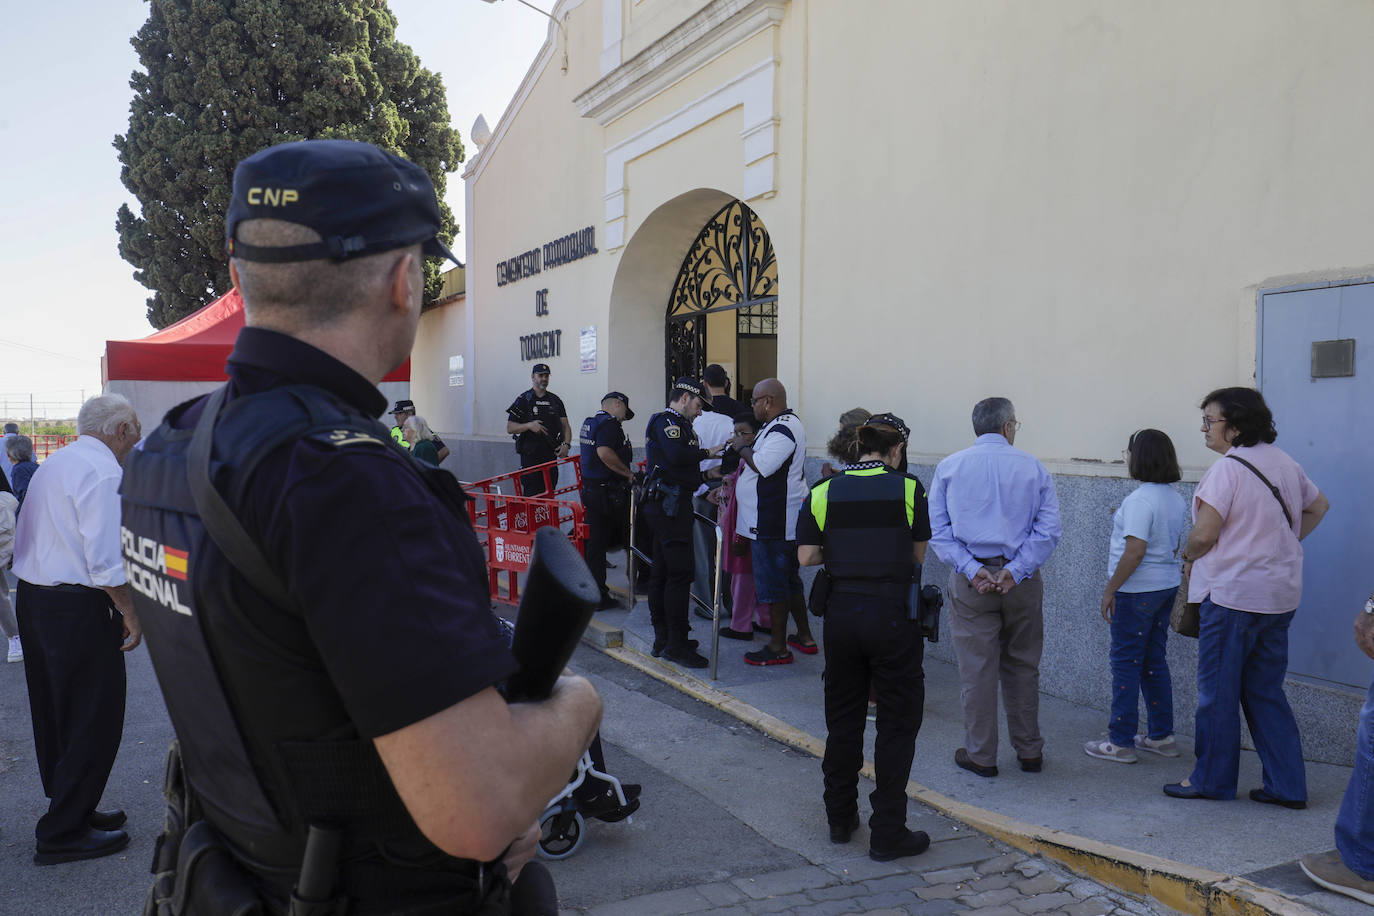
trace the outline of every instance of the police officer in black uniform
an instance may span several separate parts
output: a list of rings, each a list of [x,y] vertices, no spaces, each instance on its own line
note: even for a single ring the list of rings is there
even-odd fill
[[[606,553],[609,548],[623,543],[628,529],[629,491],[632,480],[632,446],[620,423],[635,417],[626,394],[612,390],[603,397],[600,411],[583,421],[579,434],[582,482],[581,497],[589,533],[584,557],[601,592],[601,610],[621,607],[606,586]]]
[[[521,893],[547,872],[529,862],[538,840],[537,817],[564,784],[599,723],[600,700],[583,678],[562,677],[547,701],[508,705],[495,687],[517,668],[505,636],[490,610],[484,560],[464,507],[466,497],[451,474],[416,462],[376,419],[386,404],[376,386],[411,350],[422,304],[424,255],[453,257],[437,237],[441,221],[432,184],[423,169],[366,143],[332,140],[282,143],[245,159],[236,170],[227,223],[231,275],[245,302],[246,323],[228,363],[229,382],[211,395],[175,407],[128,464],[122,486],[125,557],[152,659],[178,739],[169,763],[167,832],[158,846],[150,914],[269,913],[431,914],[520,912]]]
[[[646,476],[642,502],[644,519],[652,532],[653,554],[648,600],[654,635],[653,656],[661,656],[689,668],[705,668],[709,661],[696,650],[697,642],[689,639],[688,597],[694,570],[692,531],[694,520],[691,497],[703,479],[698,465],[702,459],[719,456],[724,446],[702,449],[691,422],[705,410],[712,410],[708,393],[698,380],[683,377],[676,380],[667,408],[651,417],[646,430]]]
[[[920,582],[920,570],[931,534],[926,494],[919,480],[907,473],[903,458],[908,431],[901,419],[890,413],[874,415],[858,429],[861,459],[814,486],[801,507],[797,528],[800,565],[824,564],[830,592],[825,608],[825,711],[828,734],[823,762],[824,798],[832,843],[847,843],[858,824],[857,790],[870,685],[877,699],[876,785],[871,797],[870,856],[879,862],[922,853],[929,845],[928,834],[906,828],[906,791],[924,704],[923,643],[910,599],[912,582]],[[827,584],[820,578],[812,588]]]
[[[508,408],[507,433],[514,437],[522,468],[543,464],[569,455],[571,430],[564,405],[560,397],[548,390],[550,367],[542,362],[532,368],[532,387],[519,395]],[[539,496],[546,491],[543,474],[531,474],[520,477],[521,493],[525,496]],[[550,490],[557,487],[558,470],[556,466],[548,470]]]

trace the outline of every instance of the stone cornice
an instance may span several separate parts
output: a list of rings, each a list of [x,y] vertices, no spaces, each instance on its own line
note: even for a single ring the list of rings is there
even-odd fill
[[[595,118],[601,125],[606,125],[727,51],[764,30],[776,26],[783,18],[789,0],[714,0],[628,61],[613,70],[575,98],[574,103],[583,117]]]

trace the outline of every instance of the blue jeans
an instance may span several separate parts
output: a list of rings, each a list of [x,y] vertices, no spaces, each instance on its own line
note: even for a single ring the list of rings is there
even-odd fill
[[[1173,734],[1173,704],[1171,679],[1166,656],[1166,644],[1170,616],[1177,587],[1163,590],[1137,593],[1116,592],[1114,617],[1111,622],[1111,647],[1112,695],[1109,740],[1119,747],[1133,748],[1138,726],[1138,696],[1143,694],[1146,706],[1149,739],[1163,739]]]
[[[1307,801],[1305,771],[1298,727],[1283,690],[1288,658],[1288,630],[1295,612],[1280,614],[1258,614],[1224,608],[1207,599],[1201,605],[1198,656],[1198,707],[1196,719],[1196,764],[1189,783],[1210,798],[1231,799],[1236,795],[1240,746],[1239,710],[1243,710],[1263,768],[1263,789],[1271,795],[1284,800]]]
[[[1336,847],[1345,865],[1365,880],[1374,880],[1374,683],[1372,683],[1362,710],[1358,729],[1355,765],[1336,821],[1335,832]]]

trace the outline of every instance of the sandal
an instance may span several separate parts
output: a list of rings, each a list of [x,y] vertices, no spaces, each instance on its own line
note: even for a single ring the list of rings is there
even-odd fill
[[[801,642],[798,636],[794,634],[787,637],[787,644],[803,654],[812,655],[819,653],[818,644],[813,640],[809,645]]]

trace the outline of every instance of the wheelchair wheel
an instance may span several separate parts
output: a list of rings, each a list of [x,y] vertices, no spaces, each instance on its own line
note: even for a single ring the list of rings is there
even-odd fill
[[[541,835],[538,843],[540,854],[545,858],[552,860],[560,860],[573,854],[585,839],[585,822],[583,816],[575,811],[562,811],[554,810],[545,814],[540,823]]]

